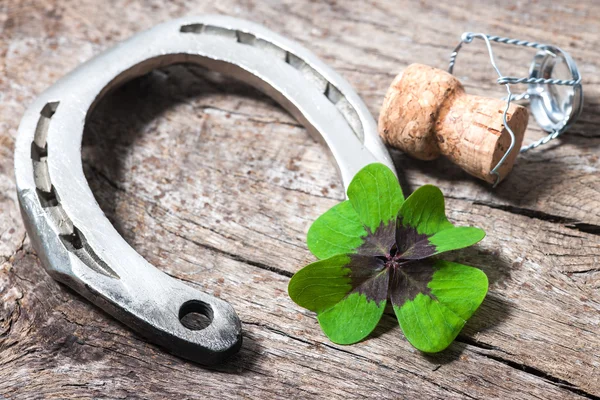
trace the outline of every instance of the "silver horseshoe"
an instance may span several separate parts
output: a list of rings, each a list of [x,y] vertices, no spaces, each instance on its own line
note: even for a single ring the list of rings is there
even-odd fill
[[[90,301],[150,340],[178,356],[206,365],[219,363],[239,349],[242,341],[241,323],[231,304],[192,288],[156,269],[132,248],[113,227],[98,205],[84,175],[81,156],[81,143],[85,123],[94,107],[106,93],[127,81],[161,67],[176,63],[194,63],[244,81],[270,95],[329,148],[337,165],[346,188],[356,172],[369,163],[380,162],[395,170],[390,156],[378,136],[376,124],[365,105],[347,82],[310,52],[295,42],[286,39],[257,24],[225,16],[203,16],[184,18],[167,22],[138,34],[84,63],[45,91],[27,110],[20,124],[15,153],[16,184],[22,213],[32,244],[49,275],[72,288]],[[203,314],[212,322],[203,330],[192,330],[182,325],[181,318],[190,311]]]

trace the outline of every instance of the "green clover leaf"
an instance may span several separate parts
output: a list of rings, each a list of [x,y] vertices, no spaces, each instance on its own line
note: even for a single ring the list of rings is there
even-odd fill
[[[375,163],[367,166],[357,173],[348,189],[348,200],[333,207],[318,218],[309,229],[307,240],[310,251],[320,260],[303,268],[292,277],[288,289],[290,297],[299,305],[317,313],[319,324],[331,341],[340,344],[352,344],[364,339],[376,328],[389,298],[405,336],[414,347],[425,352],[438,352],[448,347],[483,300],[489,285],[486,276],[480,269],[429,257],[445,252],[470,246],[482,240],[485,234],[481,229],[470,227],[456,227],[447,220],[443,195],[439,189],[430,185],[421,187],[405,200],[394,172],[382,164]]]

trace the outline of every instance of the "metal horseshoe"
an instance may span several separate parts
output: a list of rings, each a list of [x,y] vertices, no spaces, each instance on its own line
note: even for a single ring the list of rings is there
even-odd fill
[[[362,167],[373,162],[381,162],[394,170],[390,156],[378,136],[376,124],[365,105],[347,82],[305,48],[254,23],[223,16],[202,16],[173,20],[136,35],[83,64],[49,88],[28,108],[20,124],[15,157],[16,182],[21,209],[30,239],[47,272],[55,279],[71,287],[90,301],[150,340],[178,356],[206,365],[219,363],[239,349],[242,341],[241,322],[230,304],[188,286],[153,267],[120,236],[99,207],[83,173],[81,154],[81,143],[86,119],[100,99],[112,89],[133,78],[174,63],[194,63],[244,81],[261,90],[276,100],[329,148],[338,167],[345,187]],[[203,330],[192,330],[182,325],[181,318],[189,312],[202,313],[211,323]]]

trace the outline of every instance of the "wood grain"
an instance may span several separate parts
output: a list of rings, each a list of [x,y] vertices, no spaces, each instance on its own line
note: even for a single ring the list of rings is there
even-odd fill
[[[526,3],[489,2],[484,8],[463,0],[444,5],[434,1],[322,2],[223,1],[213,4],[186,1],[112,0],[101,6],[94,0],[5,0],[0,3],[0,371],[0,398],[30,399],[49,398],[403,398],[600,399],[600,189],[599,160],[600,92],[597,51],[599,6],[590,1]],[[325,152],[295,121],[268,98],[245,85],[190,66],[171,66],[128,83],[102,102],[88,122],[83,145],[84,170],[100,206],[128,242],[154,265],[171,275],[233,304],[244,323],[244,345],[240,354],[216,369],[205,369],[172,356],[150,344],[45,274],[27,239],[18,211],[12,167],[16,131],[21,114],[36,95],[78,64],[132,34],[169,18],[211,12],[249,18],[304,44],[348,78],[376,116],[392,77],[413,61],[443,68],[462,31],[479,31],[553,43],[572,53],[583,73],[586,104],[581,120],[558,144],[520,156],[512,173],[494,190],[444,160],[421,162],[394,151],[393,156],[406,193],[425,183],[437,184],[449,198],[447,206],[451,221],[483,227],[489,236],[479,245],[446,258],[482,268],[490,278],[490,294],[454,344],[441,354],[426,357],[407,344],[390,309],[372,337],[354,346],[335,346],[321,333],[314,315],[291,302],[286,291],[290,275],[313,259],[306,248],[305,235],[312,220],[343,197],[343,187]],[[456,71],[470,94],[502,95],[481,47],[471,46],[460,53]],[[500,58],[501,68],[512,74],[525,74],[532,53],[508,50]],[[544,135],[531,120],[525,143]]]

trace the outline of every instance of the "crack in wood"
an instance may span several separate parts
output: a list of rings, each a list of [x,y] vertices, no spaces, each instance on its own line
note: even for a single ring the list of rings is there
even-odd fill
[[[500,357],[479,352],[477,353],[513,368],[544,379],[561,388],[591,400],[600,400],[600,396],[596,396],[581,389],[567,381],[555,377],[536,368],[523,364],[505,359]]]
[[[182,239],[190,242],[197,246],[201,247],[221,255],[225,256],[225,257],[235,261],[244,263],[253,267],[268,271],[290,278],[294,275],[291,272],[275,267],[262,263],[256,261],[250,260],[238,254],[232,253],[218,248],[205,243],[202,243],[190,238],[185,237],[181,233],[171,230],[167,227],[163,227],[166,231]]]
[[[600,226],[598,225],[582,223],[572,218],[563,217],[535,210],[508,205],[503,205],[485,201],[473,201],[473,205],[478,205],[496,209],[518,215],[526,216],[532,218],[544,221],[563,225],[568,228],[582,232],[596,235],[600,235]],[[469,200],[465,198],[458,198],[447,196],[454,199]]]
[[[569,391],[573,393],[592,400],[600,400],[600,396],[598,396],[580,389],[578,386],[567,381],[556,377],[537,368],[501,357],[497,355],[491,354],[485,351],[499,351],[508,354],[510,354],[497,347],[484,343],[478,341],[465,335],[461,335],[455,340],[479,349],[486,350],[484,351],[472,350],[476,353],[483,356],[506,365],[513,368],[546,380],[556,386]]]

